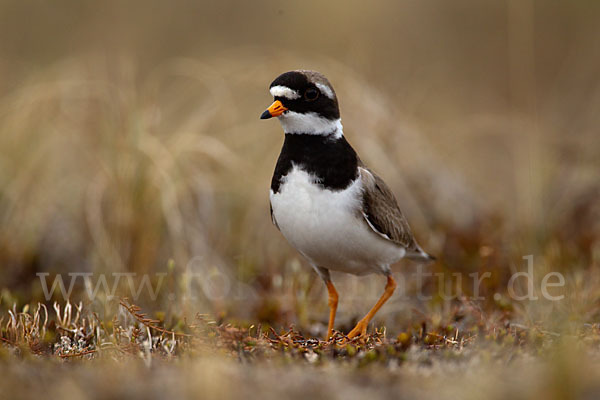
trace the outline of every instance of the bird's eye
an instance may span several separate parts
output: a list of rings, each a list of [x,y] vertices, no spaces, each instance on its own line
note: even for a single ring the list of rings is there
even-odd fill
[[[319,95],[319,91],[317,89],[313,88],[308,88],[310,89],[307,89],[304,95],[304,96],[307,101],[313,101],[317,99]]]

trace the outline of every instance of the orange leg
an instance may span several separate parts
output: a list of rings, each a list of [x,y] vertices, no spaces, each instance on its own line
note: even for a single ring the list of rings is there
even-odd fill
[[[364,318],[359,321],[355,327],[347,336],[351,338],[361,335],[366,335],[367,326],[378,311],[392,295],[397,285],[391,275],[387,277],[387,283],[383,294],[372,309],[368,312]]]
[[[328,328],[326,340],[330,339],[333,333],[333,328],[337,309],[338,301],[338,294],[331,280],[327,280],[326,283],[328,291],[328,295],[329,297],[328,302],[330,310]]]

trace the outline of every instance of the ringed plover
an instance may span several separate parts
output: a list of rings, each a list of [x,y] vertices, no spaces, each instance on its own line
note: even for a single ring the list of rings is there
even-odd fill
[[[284,73],[271,82],[270,92],[274,99],[273,104],[261,115],[261,119],[278,118],[286,135],[271,182],[270,203],[272,221],[291,245],[305,257],[325,283],[328,290],[330,311],[327,338],[331,338],[338,302],[338,294],[330,278],[330,270],[359,275],[378,273],[388,277],[384,293],[373,307],[348,334],[350,338],[365,334],[369,323],[376,313],[393,294],[396,286],[389,267],[403,258],[424,262],[434,260],[417,243],[406,220],[392,192],[383,180],[365,165],[344,136],[336,94],[330,82],[319,72],[298,70]]]

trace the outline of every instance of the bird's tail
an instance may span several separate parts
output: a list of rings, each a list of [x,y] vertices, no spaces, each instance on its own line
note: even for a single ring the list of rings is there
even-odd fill
[[[420,263],[428,264],[434,262],[436,259],[436,257],[430,255],[424,251],[419,247],[415,248],[417,249],[411,251],[407,251],[404,258]]]

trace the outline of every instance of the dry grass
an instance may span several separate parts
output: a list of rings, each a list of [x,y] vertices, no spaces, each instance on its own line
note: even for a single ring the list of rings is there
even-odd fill
[[[4,379],[0,381],[0,390],[14,398],[33,398],[43,394],[73,399],[107,397],[150,398],[206,396],[210,398],[265,397],[305,398],[306,393],[322,398],[343,398],[347,396],[385,398],[391,394],[422,399],[438,398],[441,389],[446,397],[479,398],[485,393],[486,398],[537,398],[541,396],[560,399],[597,391],[597,376],[589,366],[598,361],[599,325],[586,325],[576,332],[559,334],[511,323],[501,316],[485,317],[472,309],[460,326],[428,326],[424,324],[390,338],[383,329],[363,338],[348,339],[338,332],[328,342],[306,337],[294,329],[279,333],[272,328],[265,330],[259,325],[243,329],[228,325],[220,325],[198,314],[193,322],[181,321],[170,330],[161,321],[148,318],[134,305],[121,301],[120,311],[111,321],[102,321],[96,314],[69,303],[62,307],[56,303],[50,313],[42,304],[33,311],[9,311],[8,321],[0,320],[0,366]],[[35,368],[39,381],[34,385],[28,384],[31,368]],[[426,380],[437,382],[435,387],[425,384]],[[547,385],[547,379],[559,379],[554,383]]]

